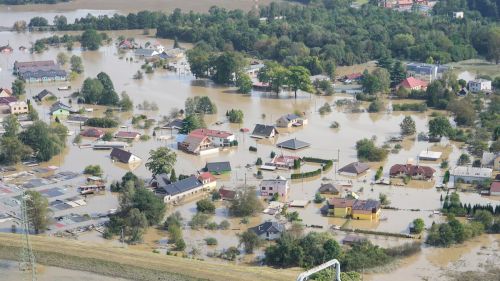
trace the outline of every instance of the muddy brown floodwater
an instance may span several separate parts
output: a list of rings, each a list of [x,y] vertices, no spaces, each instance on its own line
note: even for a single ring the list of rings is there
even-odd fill
[[[219,179],[219,186],[235,187],[245,184],[256,186],[260,182],[252,175],[257,172],[255,167],[246,168],[246,164],[254,164],[258,156],[268,162],[271,151],[293,155],[335,159],[339,156],[339,162],[333,169],[314,179],[292,181],[289,199],[301,199],[312,200],[316,191],[323,182],[339,180],[353,180],[353,187],[347,190],[358,192],[362,199],[377,199],[380,193],[387,194],[393,207],[404,209],[400,211],[382,210],[382,217],[386,219],[378,222],[360,221],[350,222],[352,227],[394,232],[406,232],[410,221],[421,216],[427,225],[442,221],[441,217],[432,215],[432,211],[440,207],[440,192],[433,188],[434,183],[413,181],[407,186],[370,186],[374,170],[383,165],[386,177],[391,165],[411,161],[416,162],[416,155],[434,145],[411,138],[404,141],[398,154],[391,153],[386,161],[372,164],[372,172],[357,179],[352,179],[336,175],[336,169],[356,160],[355,144],[359,139],[375,137],[377,144],[382,145],[388,137],[399,133],[399,124],[406,115],[412,115],[416,123],[417,132],[427,131],[428,114],[418,113],[395,113],[388,111],[373,114],[365,113],[351,113],[344,107],[334,107],[332,113],[321,116],[318,112],[319,107],[326,103],[332,104],[339,99],[353,99],[347,95],[336,95],[332,97],[318,97],[301,92],[296,100],[291,93],[274,94],[257,92],[247,95],[236,94],[233,88],[217,87],[208,81],[196,80],[191,76],[159,70],[139,81],[131,78],[140,69],[141,61],[128,62],[125,58],[133,58],[133,53],[119,54],[114,43],[97,51],[82,51],[78,48],[71,52],[53,47],[41,54],[31,54],[18,51],[19,45],[28,46],[38,38],[50,36],[54,33],[24,33],[0,32],[0,43],[8,42],[15,50],[13,54],[0,54],[0,76],[1,86],[9,86],[14,79],[11,74],[14,61],[55,59],[58,52],[80,55],[83,59],[85,73],[73,81],[64,83],[27,84],[27,98],[31,98],[43,89],[47,89],[56,94],[61,101],[69,103],[68,92],[57,91],[57,87],[70,84],[73,89],[79,89],[85,77],[94,77],[101,71],[108,73],[113,81],[117,92],[126,91],[137,105],[145,101],[157,103],[159,111],[143,111],[136,108],[133,114],[143,114],[159,120],[174,108],[183,108],[186,97],[207,96],[218,106],[218,114],[206,116],[206,122],[210,128],[234,131],[240,146],[216,154],[199,157],[179,152],[175,169],[177,174],[190,174],[203,167],[207,161],[230,161],[234,171],[229,175]],[[71,144],[72,137],[68,138],[68,147],[63,154],[42,166],[54,165],[60,166],[60,170],[81,171],[89,164],[99,164],[105,172],[105,176],[109,181],[120,178],[128,169],[144,178],[151,177],[143,162],[135,168],[113,163],[109,157],[109,151],[96,151],[89,149],[81,149]],[[220,205],[212,219],[217,222],[227,219],[231,222],[231,230],[225,231],[191,230],[187,227],[184,232],[189,249],[194,248],[202,249],[200,255],[205,255],[210,251],[218,251],[238,244],[235,234],[272,217],[263,215],[253,218],[248,225],[241,225],[239,219],[229,219],[225,208]],[[281,130],[275,141],[257,141],[240,132],[240,128],[253,128],[256,123],[272,124],[279,116],[296,111],[306,112],[310,124],[298,129]],[[319,205],[310,204],[302,209],[291,209],[298,211],[305,224],[321,225],[325,231],[332,224],[341,225],[346,221],[342,219],[322,217],[319,211]],[[163,141],[151,140],[143,142],[135,142],[130,148],[131,152],[146,160],[150,150],[162,146],[175,147],[174,140]],[[296,138],[312,144],[310,148],[295,152],[281,151],[275,147],[275,142]],[[158,42],[169,48],[174,44],[171,40],[159,40],[141,35],[142,31],[109,32],[115,40],[120,35],[134,37],[142,44],[148,42]],[[460,193],[463,203],[497,204],[499,198],[480,196],[474,193]],[[149,251],[161,247],[157,242],[167,238],[164,231],[150,230],[144,249]],[[224,112],[234,108],[243,110],[245,115],[243,125],[228,124]],[[195,212],[195,199],[180,206],[170,207],[169,212],[180,211],[187,222]],[[452,143],[444,143],[435,148],[447,152],[451,164],[457,159],[462,151]],[[373,238],[374,243],[383,246],[391,246],[406,242],[399,239]],[[99,205],[109,204],[109,208],[116,208],[116,198],[107,195],[98,199]],[[50,104],[44,103],[36,106],[42,119],[49,122],[48,112]],[[202,239],[214,236],[219,242],[218,246],[205,249]],[[89,232],[80,239],[95,242],[104,242],[98,235]],[[280,174],[289,178],[289,172],[263,172],[265,178],[273,178]],[[440,160],[428,164],[437,170],[436,182],[445,172],[439,169]],[[418,259],[426,259],[437,250],[425,249]],[[132,131],[129,118],[131,114],[124,114],[119,116]],[[95,107],[93,115],[103,115],[103,107]],[[305,165],[301,171],[316,170],[317,166]],[[330,129],[330,125],[334,120],[340,124],[339,129]],[[78,133],[79,126],[67,125],[71,132]],[[421,262],[409,259],[408,263],[420,267]],[[256,146],[259,152],[249,152],[248,146]],[[151,134],[151,130],[136,130],[142,133]],[[387,280],[402,280],[395,275]],[[440,252],[446,256],[452,249]],[[158,134],[171,135],[166,130]],[[427,262],[422,267],[433,268]],[[223,121],[223,125],[214,125],[218,121]],[[473,259],[474,256],[465,255],[466,259]],[[350,71],[359,71],[359,65]],[[349,69],[343,67],[342,71],[349,73]],[[190,44],[180,44],[189,49]],[[338,233],[337,238],[341,239],[343,234]],[[481,239],[493,239],[484,235]]]
[[[255,0],[143,0],[139,1],[119,0],[108,0],[104,1],[98,0],[75,0],[69,2],[56,4],[18,5],[0,5],[0,12],[1,16],[0,21],[0,26],[6,26],[11,27],[15,21],[20,20],[28,21],[35,16],[42,16],[46,18],[51,22],[55,15],[59,15],[64,14],[71,24],[75,18],[84,17],[90,13],[96,16],[101,15],[106,15],[111,16],[116,13],[124,14],[146,10],[155,11],[172,12],[174,9],[179,8],[184,11],[207,12],[213,6],[223,7],[228,10],[239,9],[248,11],[254,8],[255,4]],[[259,5],[267,5],[272,2],[280,2],[280,0],[258,0]]]

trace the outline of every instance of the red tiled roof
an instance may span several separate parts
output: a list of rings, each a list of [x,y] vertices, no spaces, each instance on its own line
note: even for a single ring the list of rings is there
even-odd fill
[[[191,134],[203,136],[215,137],[224,138],[230,137],[233,134],[229,132],[216,130],[206,129],[200,128],[202,129],[197,129],[192,131]]]
[[[212,174],[208,172],[203,172],[205,173],[202,173],[197,177],[202,180],[207,180],[207,179],[211,181],[215,181],[216,179]]]
[[[493,192],[500,192],[500,182],[498,181],[496,181],[492,183],[490,189],[490,193]]]
[[[428,83],[425,81],[420,80],[413,77],[409,77],[400,82],[402,83],[400,83],[398,86],[399,87],[403,87],[408,89],[412,89],[416,87],[427,87]]]
[[[219,191],[219,193],[223,199],[231,199],[231,200],[235,198],[236,196],[236,191],[228,189],[222,188],[220,188]]]
[[[401,173],[405,174],[409,176],[415,176],[421,174],[425,176],[427,178],[431,178],[435,172],[436,171],[432,168],[427,166],[414,165],[410,164],[402,165],[404,164],[395,164],[397,165],[393,165],[390,169],[390,175],[397,175]]]
[[[349,80],[359,79],[364,75],[361,73],[351,73],[353,74],[346,75],[345,78]]]
[[[95,137],[99,138],[103,136],[105,134],[103,130],[98,129],[94,128],[91,128],[87,129],[81,133],[82,136],[91,137]]]

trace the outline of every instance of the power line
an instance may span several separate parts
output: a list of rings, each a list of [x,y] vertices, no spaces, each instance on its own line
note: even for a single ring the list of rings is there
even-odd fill
[[[26,200],[32,200],[26,193],[24,189],[20,198],[21,202],[21,222],[20,220],[22,234],[21,235],[22,243],[21,252],[21,256],[19,266],[20,270],[23,271],[31,270],[31,281],[37,281],[36,271],[36,267],[35,256],[34,256],[30,240],[29,229],[29,221],[28,217],[27,210]]]

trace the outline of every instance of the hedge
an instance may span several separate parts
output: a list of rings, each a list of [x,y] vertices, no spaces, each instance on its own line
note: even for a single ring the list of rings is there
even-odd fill
[[[296,173],[291,175],[291,179],[300,179],[304,178],[313,177],[321,174],[322,170],[323,169],[318,169],[310,172],[298,173]]]
[[[302,160],[306,162],[310,162],[314,163],[323,164],[322,169],[323,171],[327,171],[328,170],[333,166],[333,161],[331,160],[327,160],[318,158],[308,157],[303,157]]]

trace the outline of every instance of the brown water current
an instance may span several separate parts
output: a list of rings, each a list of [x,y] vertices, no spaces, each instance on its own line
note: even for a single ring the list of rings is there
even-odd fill
[[[183,108],[186,97],[207,96],[218,106],[218,114],[207,116],[205,120],[210,128],[235,132],[240,146],[215,154],[200,157],[179,152],[175,169],[177,174],[190,174],[203,167],[207,161],[230,161],[234,172],[219,179],[218,185],[232,187],[246,185],[258,186],[259,180],[253,176],[257,170],[253,165],[258,157],[268,162],[271,151],[292,155],[339,159],[334,168],[313,179],[292,181],[289,199],[312,200],[321,183],[338,180],[353,180],[353,187],[347,190],[357,192],[362,199],[378,199],[380,193],[387,194],[392,206],[403,210],[383,210],[381,216],[387,219],[379,222],[354,221],[349,224],[353,227],[392,232],[407,232],[408,224],[415,218],[423,218],[427,225],[444,220],[439,216],[432,216],[432,211],[440,207],[440,195],[444,194],[433,187],[434,183],[413,181],[407,186],[389,186],[369,185],[378,166],[384,166],[384,176],[388,177],[388,169],[395,163],[416,162],[417,155],[423,150],[432,149],[433,145],[410,138],[405,140],[398,154],[391,153],[385,162],[371,164],[373,171],[356,179],[343,177],[335,173],[336,169],[357,160],[355,144],[359,139],[375,137],[378,145],[382,145],[388,137],[399,133],[399,125],[405,115],[411,115],[416,122],[417,132],[427,131],[428,113],[396,113],[385,111],[378,113],[349,113],[346,107],[333,107],[332,113],[321,116],[317,110],[325,103],[333,104],[338,99],[353,99],[347,95],[336,95],[332,97],[322,97],[301,93],[296,100],[291,93],[276,94],[255,92],[249,95],[240,95],[232,88],[214,86],[211,82],[162,70],[147,75],[140,81],[131,79],[143,62],[129,62],[124,59],[133,57],[132,53],[119,54],[114,43],[95,51],[82,51],[77,47],[71,53],[62,48],[50,48],[42,54],[31,54],[18,51],[19,46],[30,46],[36,39],[50,36],[54,33],[24,33],[0,32],[0,44],[9,43],[15,50],[12,55],[0,54],[0,86],[8,88],[15,77],[11,74],[14,61],[21,61],[55,59],[59,52],[80,55],[83,59],[85,73],[73,81],[64,83],[27,84],[27,98],[31,98],[45,88],[56,94],[61,101],[68,103],[69,92],[58,91],[57,87],[69,85],[78,90],[86,77],[95,77],[101,70],[109,74],[117,91],[129,94],[136,105],[146,101],[158,104],[159,111],[144,111],[134,108],[134,114],[145,114],[149,117],[159,120],[174,108]],[[63,171],[67,170],[81,172],[87,165],[100,164],[108,181],[119,179],[128,169],[142,177],[151,177],[144,164],[151,149],[163,146],[175,148],[174,140],[162,141],[152,140],[134,142],[129,150],[144,160],[136,168],[111,162],[108,151],[98,151],[80,148],[71,144],[72,137],[68,137],[68,147],[63,154],[41,166],[56,165]],[[251,219],[248,225],[241,224],[239,219],[229,218],[225,207],[220,203],[212,220],[218,223],[226,218],[232,224],[229,231],[190,230],[187,226],[183,232],[189,249],[197,248],[201,251],[200,256],[206,257],[208,252],[224,249],[238,244],[238,238],[234,235],[273,217],[264,214]],[[403,261],[404,266],[389,275],[373,275],[371,280],[402,280],[401,276],[409,274],[418,278],[422,269],[448,268],[450,261],[441,263],[436,255],[444,259],[456,252],[456,248],[444,249],[426,249],[418,256]],[[281,130],[277,139],[272,141],[256,141],[240,131],[240,127],[252,130],[256,123],[273,124],[280,116],[296,110],[305,112],[310,123],[302,128]],[[325,231],[333,224],[344,225],[344,219],[322,217],[319,211],[320,204],[309,204],[304,208],[296,210],[305,224],[321,225]],[[495,241],[498,249],[498,236],[484,236],[456,255],[457,259],[475,260],[478,247],[487,246]],[[142,31],[109,32],[115,43],[117,36],[135,37],[139,43],[158,42],[169,48],[174,44],[171,40],[161,40],[141,35]],[[311,148],[295,152],[282,151],[276,148],[275,142],[295,138],[311,143]],[[93,207],[107,209],[116,208],[116,197],[107,192],[105,196],[94,196],[87,207],[90,212]],[[166,232],[153,229],[146,236],[146,245],[137,246],[149,251],[156,248],[162,248],[160,241],[167,238]],[[475,193],[460,193],[463,203],[497,204],[500,198],[483,197]],[[168,212],[180,211],[186,222],[196,213],[195,199],[182,205],[170,207]],[[434,149],[447,152],[450,163],[455,163],[462,150],[452,143],[443,143]],[[225,115],[226,111],[234,108],[244,110],[244,121],[242,125],[228,124]],[[406,240],[371,237],[374,243],[386,247],[400,244]],[[42,119],[49,122],[49,102],[36,106]],[[133,129],[130,123],[130,114],[120,114],[120,118],[130,130],[151,134],[152,130]],[[94,233],[81,235],[80,240],[92,242],[109,243]],[[216,247],[204,247],[203,238],[214,237],[220,242]],[[436,182],[444,172],[439,167],[440,161],[425,163],[437,169]],[[265,178],[273,178],[280,174],[289,178],[289,172],[263,172]],[[92,115],[103,116],[104,108],[96,106]],[[317,169],[317,165],[305,165],[300,170],[305,171]],[[79,133],[79,126],[67,124],[71,132]],[[96,9],[111,9],[104,0],[102,6],[91,6]],[[340,124],[339,129],[330,129],[330,125],[334,120]],[[346,73],[360,71],[358,67],[353,69],[343,68]],[[259,152],[249,152],[248,146],[256,146]],[[135,9],[134,3],[122,10]],[[158,134],[171,135],[170,131],[163,131]],[[336,233],[340,241],[344,234]],[[223,121],[223,125],[214,125],[218,121]],[[180,44],[188,49],[190,44]],[[220,0],[207,2],[229,2]],[[64,7],[63,3],[53,7]]]

